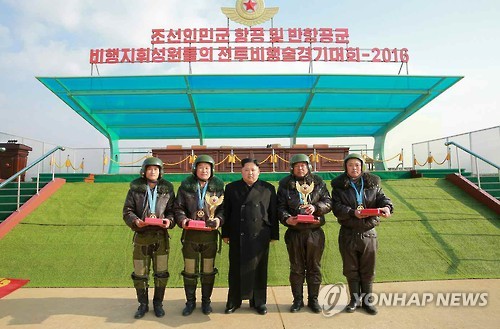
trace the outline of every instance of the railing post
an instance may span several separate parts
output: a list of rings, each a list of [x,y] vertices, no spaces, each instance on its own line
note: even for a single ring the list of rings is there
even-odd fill
[[[19,211],[20,205],[20,198],[21,182],[21,176],[20,174],[17,178],[17,207],[16,211]]]
[[[472,135],[473,134],[469,133],[468,132],[469,142],[468,148],[471,149],[472,149]],[[468,153],[470,154],[470,158],[471,170],[472,171],[474,156],[475,155]],[[477,171],[477,168],[476,169]]]
[[[404,150],[405,149],[401,148],[401,170],[404,170]]]
[[[102,173],[104,174],[105,172],[106,152],[104,148],[103,151],[102,166]]]
[[[53,161],[53,165],[51,166],[52,180],[53,182],[55,178],[55,158],[54,154],[52,155]]]
[[[273,146],[272,151],[272,171],[274,174],[275,170],[275,150]]]
[[[449,141],[447,137],[445,142],[447,152],[446,155],[450,154],[450,159],[448,159],[448,169],[451,169],[451,149],[449,145],[447,144],[446,143]]]
[[[36,183],[36,192],[38,196],[39,193],[39,189],[40,173],[40,162],[37,166],[37,170]]]
[[[317,168],[316,155],[316,150],[314,147],[313,151],[314,167],[314,172],[317,172]]]
[[[414,144],[412,144],[412,170],[415,170],[415,164],[416,160],[415,162],[416,157],[414,148]]]
[[[457,163],[459,175],[461,176],[460,158],[459,157],[458,147],[455,146],[457,158]]]
[[[230,167],[231,173],[235,172],[234,171],[234,151],[232,148],[230,152],[232,161],[231,160]]]
[[[480,173],[479,172],[478,163],[478,159],[476,156],[475,159],[476,170],[478,182],[478,187],[481,191]]]
[[[430,144],[429,142],[425,143],[427,144],[428,156],[427,160],[428,159],[429,159],[431,155]],[[432,169],[431,163],[429,161],[428,164],[429,169]]]

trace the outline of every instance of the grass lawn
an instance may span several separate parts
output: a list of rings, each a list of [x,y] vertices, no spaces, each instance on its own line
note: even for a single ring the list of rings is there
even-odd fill
[[[0,241],[0,277],[27,278],[31,280],[29,287],[132,287],[130,276],[132,269],[132,232],[124,223],[121,216],[123,204],[128,187],[127,183],[68,183],[30,215]],[[383,180],[384,191],[393,201],[396,211],[391,218],[383,221],[377,230],[379,235],[379,246],[376,281],[396,281],[483,278],[500,278],[500,221],[497,215],[480,204],[446,180],[421,178],[402,180]],[[339,226],[331,212],[324,227],[327,239],[323,260],[323,283],[332,283],[345,280],[342,275],[341,262],[337,240]],[[285,245],[282,239],[271,245],[269,268],[269,285],[288,285],[288,259]],[[169,262],[170,279],[168,287],[182,287],[181,271],[183,267],[180,240],[181,229],[176,228],[171,231],[171,252]],[[227,286],[228,249],[225,245],[215,261],[220,273],[216,279],[216,286]],[[286,230],[281,226],[281,237]]]

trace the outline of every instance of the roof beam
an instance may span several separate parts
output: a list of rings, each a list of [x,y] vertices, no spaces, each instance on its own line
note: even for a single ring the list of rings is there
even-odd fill
[[[132,129],[171,128],[193,128],[193,124],[178,124],[164,123],[166,124],[155,123],[154,125],[148,124],[138,124],[129,123],[125,124],[118,124],[108,125],[109,128],[116,129]],[[249,122],[235,123],[231,123],[223,122],[221,123],[213,123],[205,124],[204,127],[241,127],[241,128],[248,127],[266,127],[287,126],[291,127],[294,126],[293,123],[260,122],[248,123]]]
[[[200,145],[203,145],[204,141],[204,133],[200,123],[195,103],[192,96],[192,92],[190,84],[187,76],[183,76],[186,84],[186,89],[185,93],[187,94],[191,108],[191,112],[192,112],[195,123],[198,130],[199,136]]]
[[[156,123],[140,124],[129,123],[125,124],[112,124],[108,125],[109,128],[114,129],[148,129],[155,128],[153,129],[162,128],[193,128],[193,124],[176,124],[168,123],[162,124]]]
[[[309,94],[312,90],[309,88],[257,88],[259,87],[240,89],[197,89],[193,90],[188,87],[187,89],[160,89],[138,90],[86,90],[72,91],[68,93],[76,97],[79,96],[105,96],[150,95],[180,94],[184,95],[188,91],[192,94],[295,94],[299,93]],[[314,93],[341,94],[424,94],[428,91],[425,89],[393,89],[389,88],[381,89],[359,89],[327,88],[317,88]],[[319,77],[319,75],[316,79],[315,86]]]
[[[143,114],[158,113],[171,114],[178,113],[191,113],[193,109],[189,108],[165,109],[157,109],[159,108],[151,109],[116,109],[111,108],[107,109],[92,110],[93,114]],[[236,111],[259,112],[257,113],[268,112],[298,112],[302,109],[298,107],[292,108],[220,108],[197,108],[196,111],[198,113],[209,113],[213,112],[222,113],[232,113]]]
[[[370,126],[383,126],[387,123],[385,122],[314,122],[316,123],[312,123],[302,124],[302,126],[337,126],[341,127],[346,126],[365,126],[363,127]]]
[[[150,114],[157,113],[166,114],[183,113],[192,112],[191,108],[163,109],[159,108],[151,109],[114,109],[111,108],[107,109],[101,109],[89,111],[93,114]],[[202,108],[197,108],[197,113],[231,113],[238,111],[252,113],[259,113],[268,112],[272,113],[287,112],[302,112],[303,108],[296,107],[280,108],[264,108],[259,108]],[[319,108],[309,107],[308,112],[378,112],[376,113],[385,112],[402,112],[406,110],[405,108],[334,108],[330,107],[326,108]]]
[[[295,126],[291,137],[292,139],[293,145],[294,143],[295,145],[298,132],[299,129],[305,116],[314,97],[315,91],[315,89],[319,80],[319,76],[317,76],[314,82],[309,91],[309,95],[307,100],[303,107],[302,112]]]

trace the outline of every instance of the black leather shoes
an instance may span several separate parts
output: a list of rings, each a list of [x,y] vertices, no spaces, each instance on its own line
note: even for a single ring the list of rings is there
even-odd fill
[[[145,304],[141,303],[138,308],[134,316],[135,319],[139,319],[143,317],[144,317],[145,313],[147,313],[149,310],[149,308],[147,304]]]
[[[345,308],[345,312],[350,313],[352,313],[356,311],[356,308],[360,306],[356,304],[356,300],[354,299],[355,298],[351,299],[349,303]]]
[[[164,306],[160,303],[156,304],[155,302],[154,304],[154,310],[155,316],[160,318],[164,316],[165,316],[165,312],[162,306]]]
[[[202,302],[202,310],[203,314],[207,315],[211,314],[213,310],[211,306],[211,302]]]
[[[264,303],[264,305],[256,306],[255,308],[258,314],[263,315],[267,314],[267,307]]]
[[[304,303],[303,300],[299,300],[295,301],[294,299],[292,306],[290,307],[290,311],[291,313],[295,313],[299,311],[300,311],[301,308],[304,307]]]
[[[321,311],[321,307],[318,302],[317,299],[312,299],[314,300],[309,300],[308,305],[312,312],[316,313],[320,313]]]
[[[186,302],[186,305],[182,312],[183,317],[184,316],[190,316],[196,307],[196,303],[194,302]]]
[[[231,306],[227,306],[225,310],[225,313],[228,314],[234,313],[236,310],[237,308],[238,310],[239,306],[235,306],[233,305]]]
[[[236,310],[236,309],[240,308],[241,304],[241,300],[239,304],[236,304],[232,302],[228,301],[226,304],[226,306],[225,313],[228,314],[234,313]]]
[[[378,312],[378,311],[375,306],[371,305],[373,304],[368,304],[364,302],[363,303],[362,307],[368,314],[372,315],[376,315]]]

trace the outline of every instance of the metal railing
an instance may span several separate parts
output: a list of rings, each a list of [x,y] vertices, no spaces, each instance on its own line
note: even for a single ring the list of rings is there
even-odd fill
[[[18,212],[20,207],[21,187],[21,176],[25,173],[30,169],[37,165],[38,165],[36,180],[36,194],[39,195],[40,175],[39,164],[50,155],[59,150],[63,151],[66,149],[61,146],[57,146],[45,154],[26,167],[10,177],[4,181],[0,183],[0,189],[16,179],[17,178],[17,210]],[[52,180],[54,180],[55,174],[54,167],[53,165],[52,174]]]
[[[470,172],[476,172],[474,157],[466,152],[460,152],[459,158],[451,157],[451,147],[445,146],[445,142],[453,142],[457,143],[471,151],[481,155],[494,163],[500,163],[500,152],[497,151],[500,149],[500,126],[493,127],[469,132],[425,141],[412,144],[412,159],[413,161],[412,168],[417,169],[426,167],[428,169],[453,169],[457,168],[457,162],[461,161],[461,169]],[[485,162],[481,161],[478,163],[481,174],[496,175],[496,169]]]
[[[475,162],[476,172],[478,183],[478,188],[481,189],[480,175],[478,163],[478,159],[479,159],[497,169],[500,180],[500,166],[497,165],[490,161],[458,144],[450,141],[450,142],[443,143],[447,146],[452,145],[456,147],[457,158],[458,172],[460,176],[461,174],[460,160],[458,153],[458,149],[460,149],[465,152],[473,156]]]

